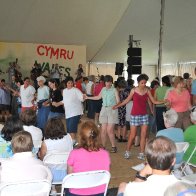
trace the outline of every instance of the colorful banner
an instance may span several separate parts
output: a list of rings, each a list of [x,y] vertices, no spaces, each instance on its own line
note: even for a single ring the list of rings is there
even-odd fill
[[[56,62],[59,66],[63,78],[67,76],[73,76],[75,79],[76,75],[75,74],[79,64],[83,64],[83,68],[85,71],[86,59],[86,46],[68,45],[41,44],[23,43],[12,43],[0,42],[0,78],[8,79],[7,71],[10,63],[17,62],[20,68],[19,70],[22,74],[22,78],[29,76],[35,62],[41,65],[42,71],[46,77],[50,77],[49,73]]]

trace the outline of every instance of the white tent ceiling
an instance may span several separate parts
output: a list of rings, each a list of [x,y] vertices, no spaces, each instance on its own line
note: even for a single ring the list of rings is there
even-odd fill
[[[134,35],[134,39],[140,39],[143,52],[142,60],[144,65],[153,65],[157,64],[158,58],[158,53],[159,31],[161,0],[16,0],[0,0],[0,41],[9,42],[18,42],[41,43],[87,45],[87,61],[102,62],[123,62],[127,60],[126,51],[128,47],[128,39],[129,35]],[[196,10],[196,0],[166,0],[165,5],[165,16],[163,42],[163,63],[175,63],[179,61],[189,61],[196,60],[195,53],[196,55]]]

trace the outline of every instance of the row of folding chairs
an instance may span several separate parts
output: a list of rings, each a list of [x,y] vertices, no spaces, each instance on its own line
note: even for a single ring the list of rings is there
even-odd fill
[[[97,170],[95,171],[73,173],[66,176],[63,180],[61,191],[61,196],[65,195],[64,194],[64,190],[68,188],[90,188],[99,186],[105,184],[105,189],[104,196],[106,196],[107,191],[109,182],[111,176],[109,172],[104,170]],[[48,196],[50,193],[51,187],[51,183],[46,180],[38,180],[36,181],[24,181],[15,183],[11,183],[3,184],[0,187],[0,195],[3,196]]]

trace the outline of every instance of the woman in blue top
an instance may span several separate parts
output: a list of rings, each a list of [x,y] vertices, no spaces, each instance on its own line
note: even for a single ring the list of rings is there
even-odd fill
[[[16,133],[22,130],[23,130],[23,125],[21,121],[18,117],[14,116],[10,117],[9,117],[4,126],[1,132],[0,137],[0,158],[8,158],[12,156],[13,155],[11,147],[11,144],[12,136]]]
[[[90,97],[86,96],[86,99],[97,100],[101,99],[101,97],[103,101],[102,106],[102,108],[100,113],[99,120],[102,126],[101,127],[101,137],[103,146],[105,147],[106,143],[106,139],[107,139],[106,135],[108,135],[109,138],[112,145],[112,150],[109,152],[115,153],[117,152],[117,148],[115,145],[114,128],[115,124],[118,124],[118,109],[114,110],[111,108],[119,102],[119,96],[117,90],[113,87],[112,82],[113,84],[113,80],[112,76],[108,75],[106,75],[104,79],[105,85],[105,86],[101,91],[98,96]]]

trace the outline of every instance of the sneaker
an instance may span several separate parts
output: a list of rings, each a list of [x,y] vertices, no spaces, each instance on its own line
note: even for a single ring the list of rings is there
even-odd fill
[[[125,159],[129,159],[130,157],[130,152],[129,151],[125,151],[124,157]]]
[[[141,160],[145,160],[145,156],[144,153],[139,153],[137,157],[137,158]]]
[[[55,190],[51,190],[50,195],[51,196],[57,196],[57,191]]]
[[[73,148],[77,148],[78,144],[76,141],[73,145]]]
[[[52,196],[56,196],[57,194],[56,188],[55,185],[52,185],[52,190],[51,188],[50,195]]]
[[[117,147],[112,147],[111,151],[109,152],[113,153],[117,153]]]

